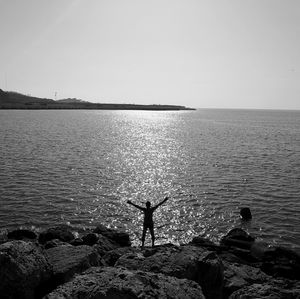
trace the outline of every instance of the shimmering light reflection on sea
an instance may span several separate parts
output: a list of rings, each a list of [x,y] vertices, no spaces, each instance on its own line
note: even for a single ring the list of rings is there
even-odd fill
[[[271,243],[286,245],[300,250],[300,199],[300,116],[299,112],[274,111],[200,110],[177,112],[125,111],[0,111],[0,195],[0,228],[31,227],[39,228],[60,223],[68,223],[78,229],[94,226],[98,223],[125,229],[131,233],[134,245],[138,245],[141,235],[142,213],[125,203],[128,199],[143,206],[148,199],[155,205],[169,195],[171,199],[157,210],[155,216],[157,244],[167,242],[177,243],[190,241],[193,236],[203,234],[216,241],[232,227],[243,227],[254,235]],[[239,221],[239,210],[240,206],[251,206],[254,217],[251,223],[245,224]]]
[[[112,127],[112,134],[116,136],[123,136],[118,138],[117,146],[114,147],[107,157],[114,173],[120,177],[120,184],[113,193],[113,197],[119,198],[122,204],[114,207],[115,214],[125,218],[124,223],[127,230],[132,231],[136,242],[140,236],[140,229],[142,222],[142,215],[136,210],[126,205],[126,200],[131,200],[136,203],[145,206],[145,201],[150,200],[152,204],[156,204],[166,196],[172,196],[182,193],[182,180],[181,176],[185,175],[187,165],[185,148],[181,142],[175,137],[181,124],[180,117],[180,113],[164,113],[137,111],[130,112],[119,112],[116,125]],[[176,216],[178,212],[174,207],[176,202],[170,202],[156,211],[155,218],[157,227],[162,228],[158,231],[165,232],[158,236],[163,241],[174,239],[170,231],[180,224]],[[119,218],[111,221],[120,222]]]

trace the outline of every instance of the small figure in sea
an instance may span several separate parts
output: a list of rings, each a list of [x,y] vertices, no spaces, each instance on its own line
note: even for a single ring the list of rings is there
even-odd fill
[[[248,221],[252,219],[252,216],[251,211],[249,207],[243,207],[245,208],[241,208],[240,213],[240,217],[241,215],[242,220]]]
[[[144,248],[145,237],[148,228],[150,231],[152,242],[152,247],[154,247],[154,242],[155,240],[154,231],[153,212],[160,206],[166,202],[169,198],[170,197],[165,197],[165,198],[163,201],[156,205],[152,207],[151,208],[151,204],[148,200],[146,203],[146,208],[140,206],[133,203],[129,200],[126,202],[128,203],[142,211],[143,211],[144,215],[143,229],[142,238],[142,248]]]

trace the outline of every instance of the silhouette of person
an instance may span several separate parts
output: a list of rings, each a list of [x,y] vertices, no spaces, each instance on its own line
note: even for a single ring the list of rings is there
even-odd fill
[[[146,203],[146,208],[140,206],[133,203],[129,200],[126,202],[128,203],[142,211],[143,211],[144,215],[143,229],[142,238],[142,249],[144,246],[145,238],[147,230],[148,228],[150,231],[152,242],[152,247],[154,247],[154,243],[155,239],[154,232],[153,213],[157,208],[166,202],[169,198],[167,196],[164,200],[155,206],[151,207],[151,204],[148,200]]]

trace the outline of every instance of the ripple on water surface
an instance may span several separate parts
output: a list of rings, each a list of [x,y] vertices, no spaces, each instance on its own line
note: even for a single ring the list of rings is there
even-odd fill
[[[196,235],[203,234],[216,241],[231,228],[236,226],[243,227],[256,236],[269,242],[300,248],[299,198],[300,174],[300,112],[274,111],[199,110],[178,112],[124,111],[0,111],[0,168],[0,223],[1,227],[33,226],[39,228],[61,222],[80,227],[93,226],[100,222],[113,227],[122,227],[131,232],[134,244],[138,244],[141,233],[142,215],[126,203],[127,199],[142,205],[149,199],[154,205],[168,195],[172,198],[155,213],[157,242],[186,242]],[[243,206],[250,206],[254,217],[250,224],[240,223],[239,208]]]

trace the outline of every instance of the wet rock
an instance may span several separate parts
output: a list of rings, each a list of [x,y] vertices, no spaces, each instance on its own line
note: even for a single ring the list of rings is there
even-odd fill
[[[55,239],[48,241],[44,244],[44,248],[47,249],[48,249],[59,246],[64,246],[62,245],[68,246],[72,246],[71,244],[64,242],[58,239]]]
[[[244,207],[240,209],[240,214],[242,218],[242,219],[247,221],[252,219],[252,216],[251,211],[249,207]]]
[[[0,245],[0,296],[4,299],[8,298],[12,299],[14,298],[18,299],[20,298],[29,299],[39,297],[42,292],[42,286],[50,277],[52,273],[52,268],[43,254],[42,250],[33,243],[32,242],[16,241],[11,241]]]
[[[122,266],[129,269],[138,270],[138,269],[149,272],[161,273],[170,276],[189,279],[199,283],[206,298],[214,298],[212,299],[222,298],[223,278],[223,266],[221,261],[214,252],[210,252],[200,247],[190,246],[182,246],[180,247],[174,246],[168,247],[157,247],[152,250],[152,255],[149,251],[146,256],[142,253],[131,253],[121,256],[117,261],[115,266]]]
[[[226,241],[226,238],[229,238],[244,241],[252,242],[256,239],[247,233],[247,232],[240,228],[235,228],[231,230],[230,230],[225,237],[223,237]]]
[[[104,236],[120,246],[131,246],[131,242],[129,236],[130,235],[125,232],[121,232],[117,230],[110,229],[100,224],[92,231],[95,233],[100,234]]]
[[[262,259],[262,264],[261,269],[268,274],[277,277],[284,277],[290,279],[300,279],[300,256],[295,252],[289,249],[282,247],[273,247],[263,253]]]
[[[247,299],[259,298],[274,299],[300,299],[300,286],[299,282],[281,281],[272,281],[261,284],[256,283],[245,287],[234,292],[228,299],[242,299],[240,298]]]
[[[56,285],[61,284],[68,281],[73,277],[75,273],[81,273],[92,266],[96,266],[101,265],[99,253],[92,247],[83,245],[81,246],[60,246],[45,250],[45,253],[46,256],[53,268],[53,278],[52,285]]]
[[[74,236],[72,232],[70,227],[66,225],[63,225],[59,226],[50,228],[45,231],[40,233],[38,240],[41,244],[43,244],[53,239],[58,239],[64,242],[69,242],[73,240],[74,238]]]
[[[224,267],[224,297],[227,298],[230,294],[239,289],[254,283],[262,283],[266,282],[272,278],[267,275],[258,268],[247,265],[236,263],[230,263],[226,261],[223,261]]]
[[[104,267],[106,268],[92,268],[81,275],[76,276],[74,280],[61,286],[51,293],[47,295],[44,299],[70,299],[101,298],[138,299],[145,298],[149,299],[153,298],[168,299],[166,298],[185,299],[205,299],[199,285],[192,281],[184,279],[178,279],[173,277],[169,277],[161,274],[149,273],[141,271],[135,271],[119,268]]]
[[[244,249],[250,250],[250,249],[252,245],[255,240],[256,239],[243,230],[239,228],[235,228],[231,230],[230,230],[228,234],[222,238],[220,244],[223,245],[227,246],[231,246]]]
[[[8,239],[19,240],[28,239],[35,240],[37,238],[37,234],[34,232],[30,230],[24,229],[17,229],[12,231],[7,234]]]

